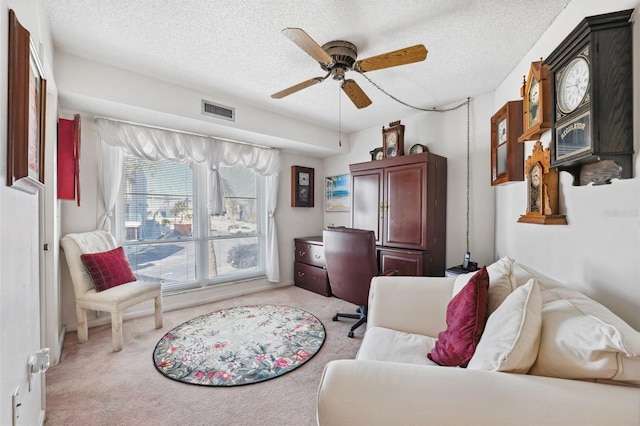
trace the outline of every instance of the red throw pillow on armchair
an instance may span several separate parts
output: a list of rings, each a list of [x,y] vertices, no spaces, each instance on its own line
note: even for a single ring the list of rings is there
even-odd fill
[[[432,351],[427,354],[428,358],[440,365],[465,367],[473,355],[484,329],[487,318],[489,275],[484,265],[451,300],[448,305],[446,315],[447,329],[438,334],[438,339]]]
[[[122,247],[104,252],[81,255],[81,260],[94,284],[96,291],[99,292],[129,282],[136,281],[136,278],[132,271]]]

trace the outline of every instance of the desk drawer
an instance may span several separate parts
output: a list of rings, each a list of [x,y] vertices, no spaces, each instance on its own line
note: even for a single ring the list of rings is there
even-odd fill
[[[330,296],[331,292],[326,271],[325,269],[316,267],[299,262],[294,262],[294,281],[296,285],[307,290],[326,296]]]
[[[324,249],[322,245],[311,244],[303,242],[296,241],[295,246],[295,261],[323,268],[326,265],[324,255]]]

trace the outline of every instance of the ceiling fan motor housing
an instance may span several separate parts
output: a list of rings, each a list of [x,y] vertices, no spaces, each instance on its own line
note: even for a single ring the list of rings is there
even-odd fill
[[[338,80],[343,80],[345,72],[352,69],[357,57],[357,49],[355,45],[346,41],[339,40],[335,41],[331,41],[323,45],[322,47],[332,58],[335,63],[328,65],[321,64],[322,69],[331,73],[333,79]]]

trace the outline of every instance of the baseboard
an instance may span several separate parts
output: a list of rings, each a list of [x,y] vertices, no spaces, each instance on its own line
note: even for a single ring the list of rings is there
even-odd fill
[[[273,289],[294,285],[293,281],[288,281],[276,283],[269,282],[265,279],[259,279],[227,284],[223,284],[215,286],[165,295],[163,295],[163,312],[166,312],[209,303]],[[154,314],[154,308],[153,301],[148,301],[132,307],[125,311],[123,315],[124,320],[147,316]],[[99,317],[92,319],[88,319],[88,328],[109,324],[112,322],[109,313],[102,313]],[[77,330],[77,324],[68,324],[65,331],[73,331]]]

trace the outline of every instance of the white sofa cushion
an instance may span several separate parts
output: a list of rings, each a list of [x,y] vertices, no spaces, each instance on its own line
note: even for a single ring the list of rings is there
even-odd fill
[[[432,337],[398,331],[382,327],[367,327],[364,339],[356,357],[359,360],[389,361],[396,362],[414,364],[437,366],[437,364],[428,359],[426,354],[430,352],[433,348],[437,339]]]
[[[489,296],[487,312],[490,316],[515,288],[512,278],[514,259],[508,257],[504,257],[486,267],[489,275]],[[455,281],[453,291],[453,297],[464,287],[476,272],[459,275]]]
[[[562,378],[607,381],[636,385],[640,384],[640,333],[604,306],[576,290],[571,288],[524,265],[514,264],[513,277],[515,285],[519,286],[532,277],[536,278],[540,286],[542,301],[542,328],[539,352],[536,361],[530,370],[529,374]]]
[[[607,379],[640,384],[640,333],[634,329],[604,306],[596,302],[574,289],[549,283],[540,282],[542,299],[542,329],[539,353],[536,361],[529,372],[530,374],[573,379]]]
[[[519,373],[527,373],[535,361],[539,348],[541,328],[541,308],[542,302],[538,283],[536,279],[532,278],[524,285],[512,292],[488,319],[484,332],[474,354],[467,367],[473,369]]]

